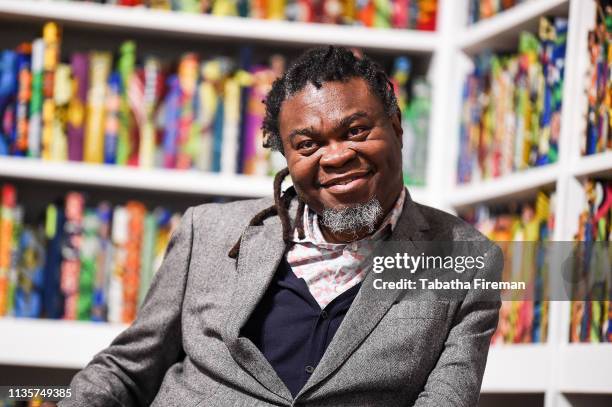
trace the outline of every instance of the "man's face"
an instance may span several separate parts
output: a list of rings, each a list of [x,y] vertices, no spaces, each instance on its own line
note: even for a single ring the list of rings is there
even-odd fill
[[[385,213],[391,208],[402,188],[401,157],[402,131],[398,116],[389,117],[385,112],[381,101],[369,88],[367,82],[359,78],[353,78],[346,82],[327,82],[319,89],[310,84],[283,102],[279,117],[279,127],[285,155],[294,185],[304,202],[319,214],[326,208],[339,209],[367,202],[374,198],[378,199]]]

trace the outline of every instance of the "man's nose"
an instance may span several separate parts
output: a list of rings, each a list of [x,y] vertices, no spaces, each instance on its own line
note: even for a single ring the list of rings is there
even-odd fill
[[[325,152],[322,156],[320,160],[320,165],[331,167],[341,167],[345,165],[355,158],[357,154],[356,151],[350,148],[344,143],[331,143],[327,148]]]

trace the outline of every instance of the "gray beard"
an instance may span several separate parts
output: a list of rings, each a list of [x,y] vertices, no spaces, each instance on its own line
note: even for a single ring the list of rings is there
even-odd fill
[[[383,213],[382,207],[380,203],[375,197],[368,202],[347,207],[337,208],[325,208],[320,219],[321,224],[333,233],[356,233],[357,231],[366,230],[368,234],[374,232],[378,221]]]

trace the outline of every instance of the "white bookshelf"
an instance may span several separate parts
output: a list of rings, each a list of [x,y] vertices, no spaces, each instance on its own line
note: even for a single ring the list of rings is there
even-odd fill
[[[79,369],[85,366],[96,353],[108,346],[111,342],[126,326],[119,324],[55,320],[5,318],[0,320],[0,347],[4,350],[0,351],[0,365],[47,367],[69,369]]]
[[[29,21],[43,21],[54,20],[66,26],[82,27],[86,26],[90,29],[105,29],[129,33],[136,32],[183,38],[212,39],[219,41],[230,39],[264,41],[268,43],[301,46],[313,46],[330,43],[345,46],[356,46],[372,50],[393,51],[433,52],[437,48],[438,38],[436,32],[423,32],[407,30],[399,31],[380,29],[375,30],[359,27],[250,19],[235,17],[220,17],[142,8],[116,7],[92,3],[77,3],[42,0],[0,0],[0,17],[7,19]]]
[[[540,16],[545,15],[567,15],[570,0],[529,0],[490,18],[479,21],[462,31],[459,41],[459,47],[467,53],[474,54],[489,48],[505,48],[512,49],[516,48],[516,39],[521,31],[527,30],[532,31],[537,27]]]
[[[468,0],[439,0],[438,30],[434,33],[367,29],[363,28],[228,18],[86,4],[24,0],[0,0],[0,21],[43,21],[52,19],[76,29],[148,34],[155,37],[176,39],[177,47],[182,39],[204,39],[221,43],[230,40],[248,40],[301,48],[321,44],[356,46],[381,53],[421,55],[429,61],[428,78],[432,84],[432,111],[428,152],[427,187],[421,188],[409,187],[414,200],[455,211],[481,203],[494,203],[529,197],[540,188],[556,190],[557,196],[555,240],[571,240],[574,223],[577,181],[589,175],[612,175],[612,152],[586,157],[579,156],[579,144],[584,127],[585,96],[583,91],[586,68],[586,33],[593,26],[594,0],[531,0],[490,19],[465,27]],[[567,46],[559,161],[555,164],[529,169],[494,179],[457,186],[455,180],[461,90],[465,73],[474,54],[490,47],[503,50],[516,47],[521,29],[534,30],[541,15],[562,15],[570,18]],[[543,394],[545,407],[577,407],[566,394],[585,394],[587,406],[589,395],[612,397],[612,373],[601,361],[612,361],[612,344],[569,344],[568,339],[569,303],[555,302],[550,306],[548,342],[544,344],[503,345],[491,347],[482,389],[483,393],[506,395],[509,401],[521,394]],[[253,197],[270,195],[272,179],[185,171],[102,166],[73,163],[54,163],[0,156],[0,177],[83,185],[127,188],[136,192],[140,190],[199,194],[208,196]],[[124,326],[77,322],[4,319],[0,324],[0,365],[11,365],[80,368],[122,330]],[[40,337],[51,338],[43,351],[35,340]]]
[[[252,176],[236,174],[211,173],[194,170],[162,169],[155,168],[149,169],[135,167],[101,164],[95,164],[76,162],[64,162],[42,161],[37,159],[18,157],[0,157],[0,172],[2,176],[20,179],[57,182],[71,185],[111,187],[145,191],[186,193],[207,196],[216,196],[250,198],[257,198],[272,194],[272,177]]]
[[[461,185],[455,183],[455,173],[458,145],[450,146],[454,165],[444,181],[451,192],[447,200],[449,209],[457,211],[482,203],[493,204],[534,197],[538,189],[556,190],[557,199],[555,214],[556,224],[554,240],[572,240],[578,220],[577,213],[581,196],[579,180],[591,176],[612,176],[612,152],[583,157],[580,150],[586,123],[586,96],[584,92],[587,64],[587,31],[593,27],[595,9],[593,0],[531,0],[492,18],[481,21],[469,27],[458,29],[455,62],[461,72],[455,76],[461,80],[472,65],[470,57],[488,48],[500,50],[516,49],[521,29],[536,30],[538,20],[541,15],[565,16],[569,19],[561,127],[561,137],[559,143],[559,160],[555,164],[532,168],[497,178]],[[568,344],[569,320],[569,302],[557,302],[550,303],[548,339],[546,343],[491,346],[482,388],[483,393],[505,395],[511,406],[513,400],[524,400],[519,395],[534,394],[543,395],[545,407],[573,407],[597,405],[612,405],[612,375],[608,364],[601,361],[612,360],[612,344]],[[449,108],[453,113],[447,130],[453,135],[450,143],[456,143],[458,139],[460,100],[454,100]],[[456,85],[457,96],[461,88]],[[581,397],[570,397],[577,394]]]
[[[589,156],[579,157],[576,163],[571,166],[570,171],[574,177],[578,177],[595,175],[607,172],[609,172],[612,164],[612,150],[604,153]]]
[[[490,350],[482,386],[482,393],[544,393],[548,387],[548,379],[551,375],[551,363],[554,356],[552,348],[547,344],[522,344],[518,345],[502,345],[492,346]]]
[[[509,198],[515,197],[519,194],[528,195],[543,187],[554,186],[558,176],[559,170],[559,164],[553,164],[537,167],[495,178],[473,183],[457,185],[450,194],[449,201],[453,207],[458,208],[469,206],[474,204],[501,201],[505,201]]]

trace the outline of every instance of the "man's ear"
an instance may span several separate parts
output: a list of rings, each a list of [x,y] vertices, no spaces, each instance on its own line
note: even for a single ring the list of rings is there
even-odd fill
[[[400,148],[403,148],[403,129],[401,125],[401,112],[398,108],[398,112],[391,117],[391,121],[394,132],[399,142],[400,146]]]

